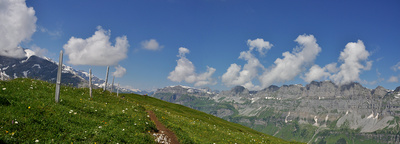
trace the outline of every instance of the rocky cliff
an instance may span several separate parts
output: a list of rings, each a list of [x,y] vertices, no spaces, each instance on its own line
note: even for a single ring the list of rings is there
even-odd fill
[[[336,131],[340,130],[353,131],[359,134],[366,134],[377,133],[382,134],[383,131],[388,134],[395,135],[399,132],[400,102],[400,86],[394,90],[389,90],[379,86],[374,89],[369,89],[364,87],[358,83],[352,83],[344,85],[337,85],[330,81],[315,82],[315,81],[305,86],[299,85],[295,85],[271,86],[259,91],[250,91],[241,86],[235,87],[228,91],[223,91],[219,93],[213,93],[204,91],[188,92],[195,88],[185,87],[170,87],[157,90],[153,96],[159,98],[172,102],[181,104],[207,112],[225,119],[245,125],[266,133],[277,136],[284,131],[292,131],[292,134],[301,127],[312,126],[306,130],[311,134],[297,135],[297,140],[308,142],[309,139],[316,140],[320,140],[325,137],[318,134],[322,131]],[[198,103],[204,101],[203,107],[199,107]],[[184,95],[191,98],[180,99]],[[296,125],[302,125],[297,128]],[[285,136],[280,137],[285,138]]]

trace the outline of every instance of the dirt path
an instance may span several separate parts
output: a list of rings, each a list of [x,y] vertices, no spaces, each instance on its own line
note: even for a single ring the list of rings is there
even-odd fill
[[[159,122],[156,116],[153,111],[146,111],[149,115],[151,120],[154,121],[155,124],[157,129],[160,130],[156,133],[153,133],[153,136],[155,136],[158,143],[173,144],[179,144],[179,142],[176,136],[171,130],[167,129],[164,125]]]

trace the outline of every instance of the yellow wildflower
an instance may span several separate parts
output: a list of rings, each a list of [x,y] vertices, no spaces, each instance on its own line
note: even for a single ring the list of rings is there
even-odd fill
[[[29,109],[32,107],[28,106],[28,110]]]

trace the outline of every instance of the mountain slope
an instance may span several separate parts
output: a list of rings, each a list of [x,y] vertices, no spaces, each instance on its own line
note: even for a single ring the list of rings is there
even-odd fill
[[[25,53],[26,54],[24,58],[13,58],[2,56],[0,56],[0,79],[30,78],[32,78],[47,81],[54,83],[56,82],[57,71],[58,67],[58,62],[53,61],[46,57],[38,56],[32,51],[28,49],[24,49]],[[88,87],[89,73],[81,70],[77,70],[67,65],[63,64],[62,71],[62,79],[61,83],[78,87]],[[152,92],[144,91],[139,90],[120,87],[114,85],[113,89],[116,93],[117,88],[119,88],[119,92],[124,93],[152,94]],[[104,87],[105,80],[99,78],[93,75],[92,80],[93,85],[99,87]],[[111,88],[112,84],[108,83],[108,88]]]
[[[28,79],[17,79],[9,81],[0,81],[0,112],[3,116],[0,120],[0,143],[31,143],[35,142],[46,143],[127,143],[155,143],[152,133],[157,131],[154,124],[150,119],[146,111],[148,110],[153,111],[161,122],[175,133],[181,143],[288,143],[290,142],[261,133],[240,125],[228,122],[222,119],[180,105],[168,103],[151,97],[133,94],[122,94],[117,98],[115,93],[111,94],[108,92],[103,93],[100,89],[94,91],[93,99],[89,97],[87,88],[61,87],[60,103],[54,103],[54,93],[55,85],[43,81]]]
[[[368,140],[385,143],[400,142],[400,129],[399,125],[400,113],[400,94],[398,88],[394,91],[379,87],[372,89],[368,89],[357,83],[353,83],[339,86],[329,81],[313,82],[305,86],[299,85],[284,85],[280,87],[274,86],[258,91],[250,91],[241,86],[234,87],[232,90],[209,95],[189,92],[194,88],[176,87],[168,87],[157,90],[153,96],[160,99],[175,103],[184,105],[222,118],[226,120],[244,125],[259,131],[285,139],[307,142],[322,142],[324,141],[334,143],[340,140],[364,143]]]

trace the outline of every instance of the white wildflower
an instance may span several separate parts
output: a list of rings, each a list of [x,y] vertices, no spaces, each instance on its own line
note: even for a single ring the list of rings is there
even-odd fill
[[[122,129],[122,131],[125,131],[125,129]]]
[[[100,128],[102,128],[102,126],[97,127]]]
[[[2,90],[6,90],[6,88],[2,88]]]
[[[69,112],[70,114],[73,113],[73,110],[70,110]]]
[[[76,113],[78,112],[74,112],[74,115],[78,114]]]
[[[36,143],[38,143],[40,141],[36,139],[35,142]]]

